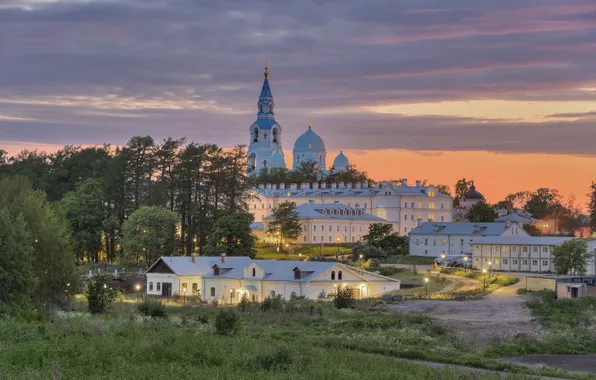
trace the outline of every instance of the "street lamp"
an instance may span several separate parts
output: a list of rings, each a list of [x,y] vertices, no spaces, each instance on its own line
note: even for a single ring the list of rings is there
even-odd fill
[[[428,286],[429,278],[427,277],[426,276],[424,280],[425,282],[425,294],[426,294],[425,298],[428,298]]]
[[[363,259],[364,255],[362,254],[360,254],[359,257],[361,259]]]
[[[484,292],[486,289],[486,271],[487,273],[486,269],[481,270],[483,271],[484,276],[483,280],[484,284],[483,283]]]
[[[137,295],[136,300],[138,303],[139,299],[139,292],[141,288],[141,287],[138,283],[137,285],[136,283],[135,288]]]
[[[490,274],[490,267],[492,264],[492,263],[490,260],[488,263],[488,273],[489,279],[491,275]]]
[[[464,263],[464,273],[466,273],[467,265],[467,261],[468,257],[466,256],[463,257]]]
[[[183,304],[185,304],[185,298],[187,290],[187,288],[186,284],[183,284],[182,288],[183,296]]]
[[[289,254],[288,247],[288,243],[285,244],[286,256],[290,255]]]
[[[337,254],[336,256],[340,255],[339,254],[339,244],[340,240],[339,235],[336,240],[337,242]]]

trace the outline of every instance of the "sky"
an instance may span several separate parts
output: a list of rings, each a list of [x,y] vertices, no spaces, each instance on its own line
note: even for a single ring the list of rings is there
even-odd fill
[[[329,164],[341,149],[359,169],[367,171],[375,180],[405,178],[452,185],[460,178],[475,179],[478,189],[493,203],[512,192],[550,186],[584,201],[591,181],[596,177],[596,3],[592,0],[303,0],[0,0],[0,148],[13,154],[22,149],[54,150],[64,145],[124,144],[133,135],[151,135],[157,140],[185,136],[189,141],[217,143],[225,147],[249,143],[249,128],[256,116],[256,104],[263,78],[264,60],[268,57],[271,86],[276,105],[276,119],[283,127],[283,144],[288,158],[296,138],[307,129],[307,119],[326,143]]]

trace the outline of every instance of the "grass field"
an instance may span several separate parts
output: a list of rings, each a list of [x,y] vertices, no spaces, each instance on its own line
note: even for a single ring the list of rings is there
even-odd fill
[[[406,284],[419,285],[412,288],[401,289],[392,293],[416,298],[421,297],[425,297],[443,289],[447,284],[445,279],[434,272],[428,273],[425,271],[419,271],[415,274],[412,270],[402,270],[390,276],[390,277],[398,279],[402,281],[402,284]],[[424,280],[428,277],[428,283]],[[425,287],[427,283],[429,287]]]
[[[407,255],[405,256],[399,255],[395,255],[387,258],[387,263],[398,264],[405,264],[428,265],[433,265],[435,257],[412,256]]]
[[[282,249],[278,253],[276,247],[270,246],[260,247],[256,247],[257,253],[256,259],[268,259],[291,260],[303,260],[309,257],[318,257],[321,255],[325,257],[331,257],[335,258],[338,249],[337,246],[323,246],[321,250],[321,245],[317,246],[304,245],[295,249],[293,252],[287,252]],[[340,255],[344,255],[348,256],[351,252],[351,248],[344,247],[340,246],[339,249]]]
[[[490,359],[471,348],[448,330],[434,324],[428,316],[391,312],[373,308],[374,301],[360,301],[355,309],[337,310],[330,304],[304,300],[287,302],[275,311],[263,312],[253,307],[240,315],[240,331],[234,336],[218,335],[214,326],[217,307],[169,307],[167,320],[139,316],[133,303],[120,303],[106,316],[93,316],[83,313],[62,313],[53,322],[29,323],[11,321],[0,323],[0,368],[4,379],[103,379],[108,378],[131,379],[359,379],[477,379],[479,375],[460,370],[436,369],[424,365],[398,360],[403,358],[455,363],[492,369],[561,375],[558,371],[527,368]],[[498,375],[481,374],[481,379],[499,379]]]

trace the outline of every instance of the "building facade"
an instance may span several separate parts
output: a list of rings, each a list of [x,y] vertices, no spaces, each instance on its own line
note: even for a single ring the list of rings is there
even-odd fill
[[[484,269],[489,267],[490,262],[490,269],[505,271],[534,272],[555,272],[551,254],[553,248],[565,242],[574,239],[570,237],[549,237],[515,236],[494,236],[476,240],[473,246],[473,255],[472,264],[475,269]],[[595,275],[594,253],[588,263],[588,270],[587,275]],[[588,240],[588,248],[590,252],[596,253],[596,242],[593,240]]]
[[[401,184],[388,182],[376,183],[370,186],[366,183],[334,183],[330,184],[308,183],[300,184],[260,185],[252,191],[248,209],[255,217],[255,222],[262,222],[267,216],[271,215],[272,209],[284,201],[290,201],[295,203],[299,206],[313,201],[318,204],[333,204],[337,203],[360,209],[389,223],[393,224],[395,232],[401,235],[406,235],[419,225],[419,221],[427,221],[450,222],[452,218],[452,197],[438,192],[437,188],[433,186],[424,186],[417,180],[414,186],[409,186],[407,180],[403,179]]]
[[[472,249],[474,242],[488,236],[529,236],[519,223],[489,223],[451,222],[447,223],[433,222],[420,223],[422,224],[409,232],[409,254],[413,256],[422,256],[441,257],[441,255],[467,255],[472,256]]]
[[[247,257],[203,257],[162,257],[146,271],[147,281],[146,290],[148,295],[165,297],[174,296],[200,296],[201,300],[207,302],[216,301],[227,304],[237,304],[245,294],[250,301],[262,302],[266,297],[280,296],[286,300],[294,296],[312,299],[322,299],[332,297],[340,287],[349,287],[356,298],[374,297],[399,289],[401,281],[365,271],[341,263],[329,262],[270,260],[253,260]]]
[[[384,219],[377,217],[366,212],[361,208],[344,205],[337,202],[329,204],[317,204],[312,200],[307,203],[299,205],[297,209],[302,227],[302,232],[295,242],[299,244],[325,244],[351,242],[358,242],[362,241],[362,237],[368,233],[369,226],[374,223],[387,223]],[[269,224],[273,219],[272,215],[264,218],[264,230],[268,231]]]

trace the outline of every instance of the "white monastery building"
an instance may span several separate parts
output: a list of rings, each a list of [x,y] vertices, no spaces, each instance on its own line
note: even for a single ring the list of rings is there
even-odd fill
[[[249,206],[249,210],[255,217],[256,222],[264,221],[266,217],[270,215],[273,208],[285,201],[290,201],[295,203],[299,206],[313,201],[317,204],[333,205],[337,203],[359,209],[380,219],[377,221],[393,224],[395,232],[405,235],[417,227],[420,221],[450,222],[453,216],[452,207],[452,197],[438,192],[435,186],[422,186],[421,181],[416,181],[415,186],[409,186],[407,180],[403,179],[400,184],[393,182],[376,183],[371,186],[367,183],[343,183],[326,185],[317,183],[296,185],[298,184],[261,185],[252,191],[253,199]]]
[[[285,299],[289,299],[293,296],[315,299],[327,298],[334,295],[338,287],[349,287],[353,290],[355,298],[376,297],[400,288],[400,281],[395,279],[364,271],[341,263],[331,262],[269,260],[253,260],[247,257],[162,257],[146,271],[147,283],[147,295],[164,296],[176,295],[189,296],[200,293],[202,301],[210,302],[216,300],[229,304],[239,303],[244,294],[252,301],[261,301],[267,297],[280,296]]]
[[[529,272],[555,272],[551,254],[554,247],[575,238],[569,237],[549,237],[515,236],[511,235],[509,236],[493,236],[475,240],[473,245],[472,266],[477,269],[488,269],[490,264],[490,269],[495,270]],[[587,275],[595,275],[596,271],[594,257],[596,253],[596,240],[588,240],[588,250],[594,254],[588,261]]]
[[[368,233],[369,226],[374,223],[385,222],[385,220],[365,212],[362,208],[346,206],[336,201],[330,204],[317,204],[312,200],[307,203],[299,205],[297,209],[302,227],[303,233],[296,239],[296,243],[309,244],[334,243],[341,242],[358,242],[362,241],[362,237]],[[264,217],[264,230],[267,231],[269,222],[274,219],[272,216]]]
[[[503,223],[486,223],[456,222],[441,223],[439,222],[426,222],[409,232],[409,254],[412,256],[426,256],[439,257],[442,255],[472,255],[472,246],[478,239],[490,236],[530,236],[520,224],[507,222]]]

